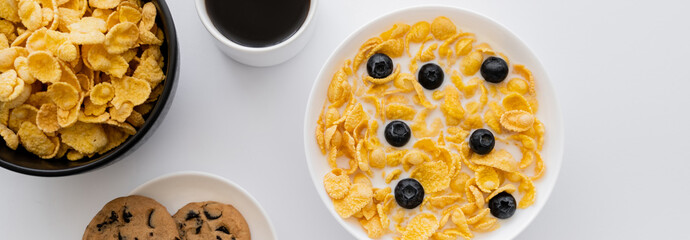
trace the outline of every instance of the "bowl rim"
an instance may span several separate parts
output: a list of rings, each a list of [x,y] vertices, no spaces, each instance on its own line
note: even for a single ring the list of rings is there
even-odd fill
[[[195,2],[197,14],[199,17],[203,25],[212,36],[219,42],[228,47],[242,52],[253,53],[267,53],[275,50],[284,48],[288,46],[297,39],[301,37],[311,23],[315,16],[319,0],[310,0],[309,10],[304,21],[297,31],[286,39],[276,44],[262,47],[251,47],[242,45],[227,38],[217,29],[211,20],[206,10],[206,0],[196,0]]]
[[[363,32],[373,24],[387,19],[394,15],[398,15],[405,12],[413,11],[441,9],[460,12],[479,18],[483,19],[494,24],[505,33],[514,37],[516,43],[521,45],[527,51],[542,70],[548,84],[539,87],[546,87],[545,91],[555,93],[554,89],[553,82],[549,76],[541,60],[535,55],[533,50],[516,34],[511,30],[499,22],[487,16],[469,9],[455,6],[440,4],[422,4],[394,10],[373,19],[360,26],[343,40],[331,53],[324,63],[312,85],[305,111],[304,123],[303,130],[305,158],[309,172],[310,177],[317,193],[324,204],[328,205],[330,202],[329,196],[323,196],[320,191],[323,188],[321,179],[314,179],[314,175],[315,167],[312,163],[311,149],[307,143],[313,140],[313,126],[309,125],[309,119],[314,114],[310,110],[310,106],[314,104],[314,97],[320,80],[326,78],[327,64],[335,60],[336,55],[347,43],[351,41]],[[553,184],[539,190],[546,194],[540,200],[541,204],[536,204],[530,207],[536,212],[529,216],[525,222],[511,238],[511,239],[517,236],[527,228],[539,214],[548,201],[555,186],[558,182],[558,178],[563,160],[564,133],[562,112],[556,96],[554,93],[552,101],[553,105],[554,129],[557,134],[548,137],[553,138],[548,144],[553,144],[556,151],[554,156],[551,156],[554,160],[549,168],[549,172],[553,174]],[[354,237],[361,233],[361,229],[357,234],[334,210],[326,205],[328,211],[344,229]]]
[[[165,85],[163,91],[159,97],[144,124],[135,134],[127,138],[127,140],[117,147],[94,159],[89,163],[74,167],[61,169],[36,169],[23,166],[12,163],[0,158],[0,166],[6,169],[19,173],[33,176],[48,177],[55,177],[73,175],[89,171],[106,165],[120,159],[134,148],[138,147],[137,145],[156,124],[159,117],[164,114],[170,106],[175,89],[176,80],[179,73],[179,49],[174,21],[165,0],[149,0],[157,5],[158,15],[162,17],[161,22],[165,27],[163,28],[167,42],[167,60]],[[43,161],[50,161],[50,159],[46,159]]]

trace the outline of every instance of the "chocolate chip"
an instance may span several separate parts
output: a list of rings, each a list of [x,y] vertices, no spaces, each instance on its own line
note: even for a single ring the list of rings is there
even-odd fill
[[[122,240],[125,238],[122,237],[120,232],[118,232],[118,240]]]
[[[132,215],[131,213],[127,211],[127,207],[125,206],[123,209],[122,216],[125,223],[129,223],[130,221],[130,217],[131,219]]]
[[[200,226],[196,228],[195,233],[195,234],[199,234],[201,230],[201,226]]]
[[[102,227],[105,227],[103,226],[107,224],[104,222],[103,223],[97,224],[97,230],[100,232],[102,229]]]
[[[155,233],[151,232],[150,231],[149,236],[153,236],[154,234]]]
[[[113,211],[111,211],[111,213],[110,217],[103,222],[99,224],[97,224],[98,231],[101,231],[104,226],[105,228],[105,226],[113,223],[118,221],[118,214]]]
[[[197,212],[192,211],[194,210],[190,210],[187,215],[185,221],[196,218],[199,218],[199,213]]]
[[[197,218],[195,222],[195,225],[199,228],[202,226],[204,222],[201,218]]]
[[[221,240],[223,239],[219,236],[216,236],[216,238],[217,240]]]
[[[117,213],[116,213],[113,211],[111,211],[111,216],[109,218],[109,222],[107,223],[111,224],[118,221],[118,217]]]
[[[218,231],[223,232],[226,234],[230,234],[230,233],[226,227],[225,226],[221,226],[219,227],[214,231]]]
[[[214,220],[220,218],[222,216],[222,212],[221,211],[218,215],[214,215],[208,212],[209,211],[204,211],[204,215],[205,215],[207,219],[212,220]]]
[[[154,209],[149,213],[148,218],[147,225],[151,228],[155,228],[155,227],[152,221],[152,217],[155,211],[155,209]]]

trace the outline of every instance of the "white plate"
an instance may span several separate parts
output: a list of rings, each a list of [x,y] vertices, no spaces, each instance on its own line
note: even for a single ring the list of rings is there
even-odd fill
[[[327,88],[333,75],[346,59],[353,58],[362,43],[374,36],[389,29],[393,24],[401,22],[411,25],[420,20],[430,21],[439,16],[445,16],[452,20],[461,30],[470,31],[487,40],[491,46],[507,54],[511,62],[523,64],[531,70],[537,83],[537,96],[540,105],[537,117],[544,123],[546,130],[545,143],[543,147],[542,154],[546,167],[546,171],[543,177],[535,183],[537,190],[536,203],[527,209],[519,209],[514,216],[509,219],[500,221],[501,227],[490,233],[475,233],[475,239],[511,239],[518,235],[536,216],[546,202],[555,184],[561,165],[563,149],[563,132],[561,115],[551,83],[542,65],[537,58],[521,40],[509,30],[489,18],[465,9],[443,6],[419,6],[396,11],[379,18],[362,27],[347,38],[332,54],[322,68],[312,88],[305,115],[304,136],[306,158],[312,179],[319,195],[335,219],[354,236],[360,239],[369,239],[358,222],[352,218],[345,220],[338,216],[333,207],[332,202],[323,188],[322,178],[330,170],[326,158],[320,151],[314,137],[314,132],[318,118],[326,97]],[[383,239],[391,239],[391,233]]]
[[[162,176],[149,181],[141,185],[133,190],[129,195],[140,195],[152,198],[159,202],[169,210],[173,214],[179,209],[190,202],[215,201],[232,205],[241,212],[247,222],[250,229],[252,239],[275,240],[276,238],[274,229],[268,217],[257,201],[246,191],[238,185],[228,180],[218,176],[206,173],[198,172],[179,172]]]

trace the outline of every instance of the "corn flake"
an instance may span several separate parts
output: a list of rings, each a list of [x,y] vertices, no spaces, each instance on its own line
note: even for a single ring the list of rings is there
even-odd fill
[[[415,23],[411,28],[410,32],[407,36],[407,40],[413,42],[417,43],[421,42],[427,37],[430,32],[431,28],[431,24],[428,24],[430,23],[423,21],[422,21]]]
[[[533,181],[537,180],[543,176],[545,170],[545,166],[542,158],[540,153],[536,152],[535,154],[536,158],[535,171],[535,175],[530,179]]]
[[[36,126],[44,132],[47,133],[51,133],[55,132],[60,129],[60,126],[57,119],[58,119],[57,115],[58,107],[54,104],[44,104],[37,113],[36,120]]]
[[[403,170],[398,169],[394,169],[392,172],[387,175],[386,174],[385,180],[386,184],[390,184],[393,180],[395,180],[401,175],[402,171]]]
[[[18,136],[22,145],[26,150],[39,156],[40,157],[44,158],[45,156],[49,156],[54,152],[56,147],[56,143],[43,133],[37,126],[30,122],[23,122],[20,128],[17,133],[17,137]]]
[[[130,134],[127,133],[121,130],[125,128],[105,125],[102,125],[107,137],[107,144],[98,151],[99,154],[103,154],[118,146],[124,142]]]
[[[413,120],[416,113],[416,109],[404,104],[395,103],[391,104],[386,105],[386,111],[385,111],[387,120],[388,119]]]
[[[59,81],[61,76],[62,72],[59,62],[49,53],[44,51],[35,51],[28,56],[27,61],[28,66],[30,74],[40,81],[44,83],[53,83]]]
[[[501,150],[496,150],[489,153],[485,155],[473,154],[471,158],[471,162],[475,164],[496,168],[506,172],[513,172],[517,171],[517,164],[510,153],[503,149],[499,149]]]
[[[467,220],[462,210],[460,209],[454,209],[451,216],[451,221],[456,225],[459,235],[466,239],[470,239],[474,236],[473,235],[470,231],[469,226],[467,222]]]
[[[465,111],[461,105],[459,92],[456,88],[450,87],[445,88],[445,97],[443,102],[440,107],[441,111],[446,119],[446,124],[449,126],[454,126],[460,124],[465,115]]]
[[[18,11],[17,2],[15,1],[0,1],[0,17],[4,20],[12,21],[13,22],[17,22],[21,21],[20,16],[19,18]]]
[[[93,17],[85,17],[69,24],[67,27],[70,31],[68,37],[71,42],[78,44],[102,44],[105,40],[105,33],[107,29],[106,24],[102,19]]]
[[[109,54],[119,54],[123,53],[129,49],[134,47],[139,37],[139,31],[135,23],[129,22],[123,22],[116,25],[109,30],[105,37],[105,48]]]
[[[162,43],[162,35],[159,37],[157,33],[154,33],[150,31],[140,29],[139,34],[139,41],[141,44],[156,45],[161,45]]]
[[[32,106],[27,104],[23,104],[11,110],[9,115],[8,122],[7,126],[14,132],[18,132],[19,129],[23,122],[27,121],[31,123],[35,123],[38,109]]]
[[[119,108],[114,106],[110,108],[109,115],[110,113],[110,118],[119,122],[125,122],[130,115],[132,114],[134,105],[131,102],[127,101],[123,103],[122,103]]]
[[[349,132],[353,132],[355,129],[360,123],[360,122],[364,121],[369,118],[368,117],[364,111],[362,106],[361,104],[357,104],[350,113],[346,116],[344,124],[344,129]]]
[[[126,22],[130,22],[135,24],[139,22],[141,20],[142,16],[141,12],[137,8],[130,6],[129,6],[124,5],[119,7],[118,11],[119,15],[119,20],[121,23]]]
[[[99,44],[91,47],[86,55],[87,57],[87,61],[91,66],[95,70],[102,71],[117,78],[121,78],[126,72],[129,66],[123,56],[117,55],[109,54],[103,45]]]
[[[23,25],[29,30],[34,30],[42,27],[43,18],[42,15],[42,9],[38,2],[31,0],[19,0],[18,3],[18,15],[20,18]]]
[[[516,93],[512,93],[508,95],[501,101],[503,106],[506,111],[516,110],[520,110],[532,113],[532,109],[530,105],[527,101],[522,95]]]
[[[105,112],[100,115],[88,115],[84,114],[81,110],[78,114],[78,116],[77,120],[81,122],[88,123],[105,123],[109,118],[110,120],[110,114],[107,112]]]
[[[117,7],[121,0],[88,0],[89,6],[94,7],[92,8],[109,9]]]
[[[459,40],[458,40],[455,45],[455,49],[457,57],[458,56],[464,56],[468,54],[472,49],[472,45],[475,41],[475,39],[473,38],[464,38]]]
[[[498,174],[493,168],[484,166],[480,166],[477,172],[475,172],[476,179],[476,183],[480,190],[484,192],[489,193],[494,190],[497,189],[500,184],[500,180]]]
[[[142,15],[141,20],[139,24],[139,29],[150,30],[155,24],[155,19],[157,12],[156,8],[152,2],[148,2],[142,6]]]
[[[67,110],[60,108],[58,108],[58,113],[57,111],[58,118],[58,122],[62,128],[67,127],[68,127],[75,123],[78,119],[78,114],[80,110],[81,106],[83,102],[83,98],[81,98],[76,106],[76,107]]]
[[[477,208],[481,208],[484,206],[485,202],[485,200],[482,193],[476,186],[472,185],[470,185],[467,192],[468,196],[468,200],[470,197],[469,195],[472,195],[473,202],[476,204]]]
[[[462,58],[460,65],[460,69],[462,73],[466,76],[471,76],[477,73],[479,70],[483,60],[483,57],[481,53],[477,51],[473,51],[468,55]]]
[[[139,105],[145,102],[149,96],[151,92],[151,88],[148,82],[143,80],[131,77],[125,77],[120,79],[117,78],[111,79],[115,94],[111,102],[115,107],[119,107],[122,104],[127,101],[131,102],[134,105]]]
[[[380,148],[377,148],[370,152],[370,166],[376,168],[384,168],[386,165],[386,155],[384,151]]]
[[[428,213],[420,213],[411,219],[404,231],[402,235],[402,240],[421,240],[428,239],[435,231],[438,227],[438,221],[435,215]]]
[[[67,110],[74,108],[79,103],[80,99],[80,95],[78,90],[73,86],[67,83],[63,82],[59,82],[53,84],[48,87],[47,94],[60,109]]]
[[[436,58],[434,51],[438,48],[438,44],[434,43],[427,48],[422,51],[419,55],[419,57],[418,57],[420,61],[425,62],[433,60]]]
[[[489,200],[498,194],[502,192],[512,193],[516,191],[516,187],[513,185],[509,183],[496,189],[486,198],[487,202]]]
[[[477,223],[478,224],[473,225],[475,231],[484,232],[488,232],[492,231],[496,229],[500,226],[497,219],[492,217],[485,217]]]
[[[17,77],[17,73],[13,70],[10,70],[0,74],[0,101],[7,102],[11,101],[18,98],[24,91],[25,85],[24,81]]]
[[[513,78],[508,81],[507,86],[507,90],[513,92],[523,95],[528,93],[529,89],[529,85],[525,80],[518,78]]]
[[[441,16],[443,17],[438,17],[432,21],[430,29],[431,32],[434,37],[439,40],[444,40],[451,37],[457,33],[457,30],[455,25],[451,20],[446,17]]]
[[[0,124],[0,136],[2,136],[7,146],[8,147],[13,150],[16,150],[19,144],[19,139],[17,135],[10,129],[5,125],[4,124]]]
[[[369,164],[369,154],[366,148],[363,147],[365,142],[361,141],[357,144],[356,149],[355,160],[357,161],[358,165],[359,168],[363,171],[368,172],[370,171]]]
[[[106,146],[108,139],[106,134],[102,126],[97,124],[77,122],[73,125],[59,130],[63,143],[68,145],[83,154],[91,154],[95,153],[102,148]]]
[[[443,195],[439,196],[429,197],[428,203],[432,206],[436,208],[443,208],[457,202],[461,201],[464,198],[459,194],[453,194],[449,195]]]
[[[373,52],[386,54],[388,56],[393,58],[402,56],[404,49],[404,44],[402,39],[390,39],[383,42],[376,47],[373,51]]]
[[[342,199],[337,199],[333,200],[334,208],[337,213],[343,218],[347,218],[353,215],[358,212],[362,209],[368,204],[372,201],[373,193],[371,187],[365,184],[361,183],[353,183],[350,187],[346,196]]]
[[[517,132],[522,132],[526,131],[531,128],[534,123],[535,118],[531,113],[523,110],[511,110],[504,112],[500,119],[500,124],[505,128],[512,131]]]
[[[373,239],[381,237],[385,232],[383,227],[381,224],[381,220],[379,216],[378,215],[374,215],[369,219],[360,219],[359,221],[360,223],[367,233],[368,237]]]
[[[334,169],[325,175],[324,180],[324,186],[329,196],[334,199],[341,199],[345,197],[348,193],[351,184],[349,176],[341,169]]]
[[[444,164],[439,164],[439,162],[424,162],[413,169],[411,173],[411,177],[417,179],[421,183],[425,190],[425,192],[432,193],[436,192],[441,191],[449,187],[450,181],[450,176],[448,166]]]

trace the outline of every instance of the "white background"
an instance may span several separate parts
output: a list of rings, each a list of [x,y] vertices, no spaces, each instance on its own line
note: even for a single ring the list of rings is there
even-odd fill
[[[31,177],[0,169],[0,239],[80,239],[85,227],[96,212],[109,200],[128,193],[137,186],[155,177],[176,171],[197,170],[221,175],[241,185],[259,201],[270,216],[280,239],[353,239],[332,217],[317,195],[307,170],[302,139],[303,118],[309,90],[322,64],[337,45],[354,30],[382,14],[404,7],[428,3],[439,3],[467,8],[497,20],[523,39],[542,61],[553,83],[562,109],[566,136],[563,167],[553,194],[541,213],[517,239],[689,239],[687,230],[690,194],[687,177],[690,170],[690,76],[690,4],[686,1],[600,1],[596,0],[560,1],[495,1],[323,0],[319,2],[314,38],[300,54],[285,64],[267,68],[251,68],[233,61],[220,53],[199,20],[192,0],[167,0],[175,21],[181,52],[181,69],[177,92],[167,117],[146,143],[126,158],[107,167],[76,176],[53,178]]]

